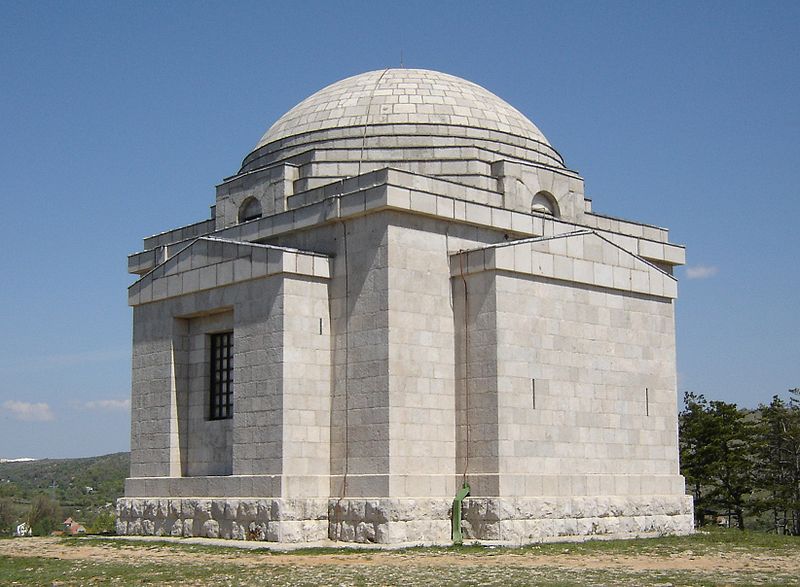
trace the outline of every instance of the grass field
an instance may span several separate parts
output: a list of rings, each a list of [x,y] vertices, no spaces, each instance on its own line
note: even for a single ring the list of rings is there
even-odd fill
[[[59,538],[0,539],[0,585],[323,585],[340,586],[363,585],[662,585],[800,585],[800,539],[734,530],[715,530],[693,536],[624,541],[603,541],[574,544],[552,544],[515,548],[496,548],[477,546],[454,548],[417,548],[394,551],[356,550],[303,550],[289,553],[194,545],[178,542],[140,542],[119,540]]]

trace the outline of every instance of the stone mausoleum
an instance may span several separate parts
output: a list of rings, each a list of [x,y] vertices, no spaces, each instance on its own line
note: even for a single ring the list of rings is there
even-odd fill
[[[140,277],[128,290],[133,313],[133,359],[131,472],[118,507],[119,534],[202,536],[287,542],[348,541],[391,544],[450,542],[455,495],[467,483],[470,494],[460,503],[463,537],[517,544],[551,539],[692,532],[692,505],[678,468],[673,267],[684,263],[684,248],[669,242],[666,229],[594,213],[582,180],[528,118],[486,89],[454,76],[425,70],[390,69],[365,73],[330,85],[295,106],[270,127],[236,173],[217,186],[211,218],[144,239],[143,250],[128,257],[129,270]]]

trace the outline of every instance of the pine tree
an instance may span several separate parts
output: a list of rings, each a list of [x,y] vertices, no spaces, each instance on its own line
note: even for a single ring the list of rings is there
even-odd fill
[[[711,505],[705,492],[708,489],[711,477],[711,468],[716,457],[713,446],[712,429],[708,404],[703,395],[686,392],[684,396],[684,408],[679,415],[679,440],[681,471],[690,487],[694,500],[694,508],[695,522],[697,526],[703,525],[705,514],[712,513],[710,509]]]
[[[714,454],[711,470],[712,489],[708,496],[710,500],[720,506],[736,518],[737,528],[745,530],[744,510],[750,503],[754,487],[754,466],[756,459],[754,451],[757,438],[755,424],[747,412],[739,409],[735,404],[719,401],[711,401],[709,405],[711,428],[711,449]]]
[[[754,465],[756,458],[754,451],[757,437],[754,423],[747,412],[741,410],[734,404],[718,401],[708,402],[702,394],[686,393],[684,397],[685,406],[679,416],[679,441],[682,473],[688,482],[694,497],[696,523],[701,526],[707,514],[715,514],[721,510],[736,518],[736,525],[741,529],[745,528],[744,512],[751,502],[754,485]]]
[[[800,391],[790,389],[790,398],[788,404],[776,395],[768,406],[759,406],[761,418],[758,428],[760,439],[758,464],[756,468],[758,485],[763,495],[758,503],[758,511],[772,511],[774,529],[778,533],[800,535]]]
[[[787,443],[785,454],[788,464],[789,473],[787,481],[791,488],[787,505],[787,510],[792,512],[790,527],[793,535],[800,536],[800,388],[790,389],[789,414],[786,433]]]
[[[788,407],[780,397],[774,396],[769,406],[760,405],[759,409],[761,417],[759,424],[759,433],[761,441],[758,449],[759,457],[756,469],[757,482],[764,495],[758,499],[757,512],[771,511],[773,516],[773,523],[776,533],[786,533],[787,529],[786,490],[789,471],[787,466],[786,453],[786,435]]]

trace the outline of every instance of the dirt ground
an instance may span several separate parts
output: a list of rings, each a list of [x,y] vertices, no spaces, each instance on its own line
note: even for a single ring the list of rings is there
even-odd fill
[[[490,556],[425,550],[381,551],[362,551],[341,554],[324,552],[317,554],[267,553],[263,551],[225,549],[218,554],[205,550],[201,552],[180,548],[163,548],[157,545],[135,544],[117,541],[107,543],[66,541],[58,538],[26,538],[0,541],[0,556],[19,557],[40,557],[72,561],[132,563],[140,562],[163,563],[224,563],[244,566],[283,565],[303,566],[328,565],[348,567],[357,566],[389,566],[422,565],[430,567],[477,563],[484,565],[527,567],[554,567],[566,569],[624,569],[629,571],[684,570],[707,572],[721,571],[774,572],[791,573],[800,576],[800,559],[791,556],[761,555],[746,551],[699,555],[687,550],[667,556],[650,556],[615,554],[570,554],[568,546],[559,554],[539,554],[529,551],[501,551]]]

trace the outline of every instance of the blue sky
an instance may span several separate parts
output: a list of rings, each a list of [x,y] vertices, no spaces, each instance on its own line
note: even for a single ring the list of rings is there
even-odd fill
[[[126,255],[141,248],[141,237],[206,218],[216,183],[237,171],[243,158],[275,119],[313,91],[349,75],[401,64],[451,73],[481,84],[527,114],[583,178],[596,211],[668,227],[673,241],[687,245],[689,265],[679,270],[680,297],[677,303],[679,388],[751,407],[800,384],[799,242],[800,197],[796,177],[800,162],[800,2],[294,2],[284,7],[265,2],[42,2],[0,2],[0,176],[3,220],[0,301],[0,457],[60,457],[93,455],[129,449],[130,311],[126,304]]]

